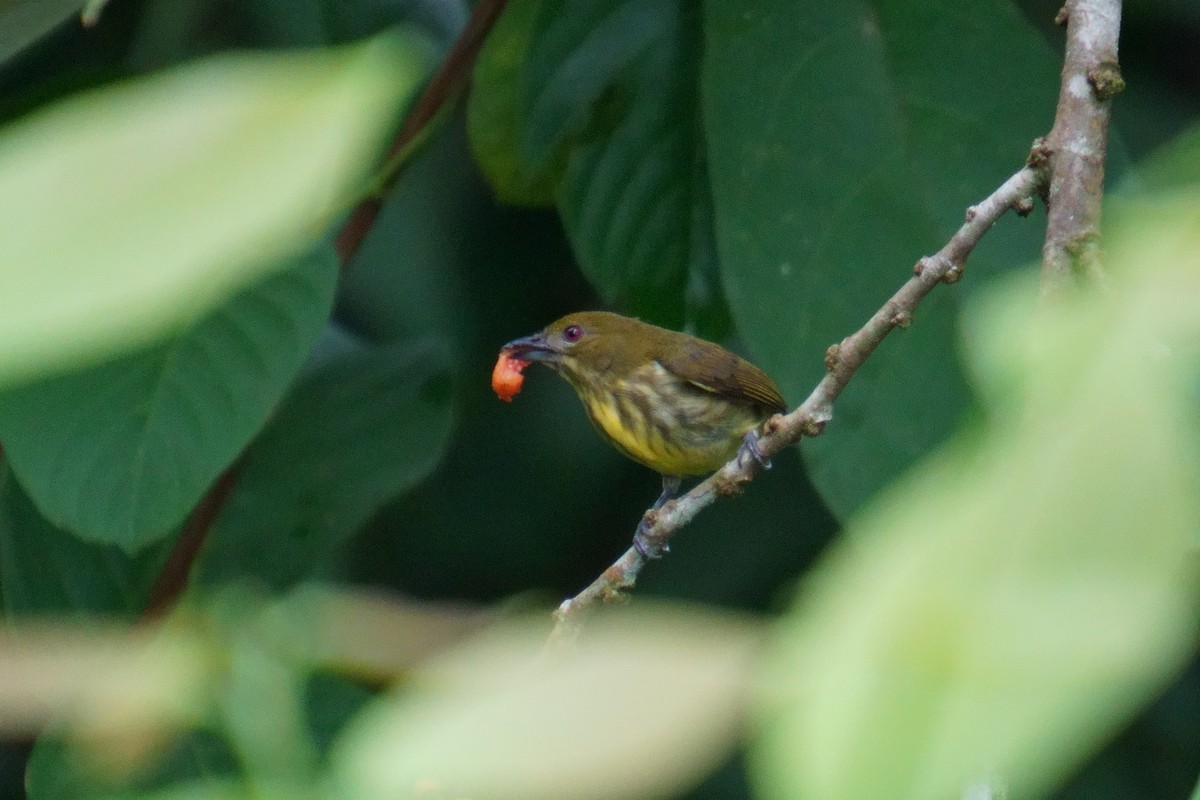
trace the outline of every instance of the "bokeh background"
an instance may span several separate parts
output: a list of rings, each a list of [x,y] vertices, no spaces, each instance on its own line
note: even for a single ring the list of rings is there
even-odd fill
[[[295,384],[251,445],[235,488],[195,566],[199,590],[240,585],[269,596],[308,579],[371,587],[417,599],[546,608],[583,587],[624,549],[643,510],[658,493],[658,476],[622,458],[594,434],[570,388],[544,370],[530,369],[523,393],[509,406],[492,396],[487,381],[499,346],[574,309],[607,307],[690,329],[744,352],[777,376],[792,407],[819,378],[824,347],[865,319],[920,255],[936,249],[965,207],[1019,167],[1032,137],[1049,129],[1063,32],[1053,24],[1056,2],[988,3],[1022,37],[971,65],[906,56],[905,3],[874,4],[911,109],[970,91],[1009,126],[976,139],[970,124],[954,132],[936,118],[909,120],[902,133],[934,127],[960,150],[938,150],[938,135],[910,151],[920,211],[872,229],[825,219],[862,152],[884,141],[862,118],[874,100],[811,76],[797,102],[781,112],[746,85],[772,64],[745,63],[723,30],[736,26],[739,4],[709,3],[703,18],[680,14],[685,47],[670,55],[664,74],[703,74],[646,101],[644,79],[617,74],[605,93],[542,74],[554,66],[550,45],[530,49],[522,86],[549,84],[568,96],[538,118],[520,96],[510,98],[529,130],[505,187],[490,180],[505,167],[495,145],[472,143],[468,127],[500,125],[505,99],[492,92],[479,107],[453,103],[386,195],[380,216],[353,260],[341,269],[332,316]],[[933,307],[847,399],[827,437],[786,453],[741,497],[706,511],[639,580],[638,595],[677,598],[754,612],[778,611],[845,518],[977,412],[968,379],[951,367],[962,319],[958,300],[1038,259],[1041,211],[1032,222],[1006,220],[959,285],[933,299]],[[472,8],[459,0],[111,0],[92,29],[67,19],[0,65],[0,122],[16,121],[59,99],[227,50],[310,48],[354,42],[382,31],[401,28],[433,68],[459,33]],[[614,274],[614,255],[596,244],[579,186],[604,118],[687,95],[665,119],[704,113],[719,121],[691,125],[718,142],[692,166],[715,198],[687,209],[717,221],[690,225],[690,235],[723,239],[690,247],[680,270],[660,251],[665,277],[634,269]],[[5,618],[102,612],[133,618],[143,607],[175,537],[168,532],[133,552],[82,540],[48,521],[5,463],[0,585]],[[1184,0],[1126,2],[1120,53],[1128,89],[1115,103],[1110,185],[1136,184],[1138,165],[1200,116],[1200,3]],[[1058,793],[1061,798],[1183,798],[1200,772],[1200,667],[1193,666]],[[370,694],[366,688],[331,678],[310,687],[319,738]],[[796,147],[755,125],[772,115],[810,125],[811,151],[751,163],[752,146]],[[697,798],[749,797],[739,756],[687,796]],[[777,243],[759,228],[822,240],[798,255],[795,283],[763,270],[778,267]],[[21,798],[27,746],[16,741],[0,750],[0,797]],[[540,208],[504,202],[548,171],[559,178],[555,189],[531,191]],[[869,208],[892,208],[891,188],[868,186],[861,195]],[[822,21],[809,4],[795,3],[797,27]],[[503,76],[501,53],[484,51],[488,77]],[[874,74],[855,54],[834,69]],[[571,103],[594,108],[587,126],[576,122]],[[866,251],[873,255],[860,281],[851,268]],[[721,128],[745,126],[744,141]],[[739,183],[740,166],[760,171]],[[798,259],[838,258],[823,265]]]

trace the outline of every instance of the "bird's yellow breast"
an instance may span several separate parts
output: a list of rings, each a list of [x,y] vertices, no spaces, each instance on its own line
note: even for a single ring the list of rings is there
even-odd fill
[[[575,385],[589,416],[600,432],[629,457],[664,475],[700,475],[716,470],[736,453],[744,435],[761,421],[749,407],[731,402],[681,381],[655,362],[624,379]]]

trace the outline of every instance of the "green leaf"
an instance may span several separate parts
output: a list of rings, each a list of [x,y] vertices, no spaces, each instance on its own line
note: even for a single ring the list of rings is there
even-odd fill
[[[681,609],[653,609],[590,621],[578,650],[546,657],[544,625],[511,622],[443,655],[415,673],[409,688],[375,702],[344,734],[332,757],[341,795],[370,799],[406,796],[423,784],[444,786],[448,797],[554,799],[672,796],[698,782],[735,744],[742,710],[744,682],[757,631],[743,621]]]
[[[1170,189],[1181,189],[1194,192],[1200,181],[1200,125],[1194,125],[1140,164],[1136,172],[1132,173],[1121,187],[1126,193],[1154,191],[1159,192]]]
[[[1010,4],[1000,0],[963,4],[947,0],[918,4],[889,0],[798,4],[784,0],[754,0],[744,3],[707,2],[702,85],[721,274],[737,328],[760,365],[774,376],[792,405],[799,404],[822,376],[825,348],[856,330],[905,280],[918,257],[937,250],[962,220],[963,211],[1023,165],[1031,139],[1048,129],[1060,70],[1040,39]],[[828,432],[801,448],[813,478],[836,513],[846,515],[950,433],[971,399],[952,343],[957,313],[955,293],[939,291],[922,305],[911,328],[892,337],[870,359],[839,400]],[[1007,221],[992,232],[972,260],[967,277],[1033,259],[1039,251],[1037,225]]]
[[[281,259],[301,251],[342,209],[360,186],[397,109],[421,74],[406,48],[388,39],[336,51],[225,55],[77,97],[39,111],[0,131],[0,236],[6,251],[0,271],[0,383],[11,383],[143,346],[195,319],[233,292],[280,266]]]
[[[449,344],[456,354],[480,336],[476,315],[461,313],[471,287],[487,295],[498,313],[507,306],[496,294],[504,251],[497,246],[504,238],[495,231],[497,208],[472,163],[460,117],[455,117],[415,154],[389,192],[376,220],[348,268],[344,269],[338,287],[337,316],[346,326],[374,341],[408,340],[432,335]],[[485,268],[478,279],[471,273],[482,263]],[[511,228],[504,228],[505,237],[513,234]]]
[[[291,262],[290,269],[246,290],[169,341],[134,355],[10,390],[0,396],[0,437],[13,469],[44,515],[54,523],[92,541],[114,543],[130,551],[164,536],[185,517],[219,472],[232,461],[261,426],[316,341],[328,315],[337,273],[336,258],[328,245]]]
[[[7,61],[26,47],[41,38],[67,19],[77,15],[84,6],[83,0],[0,0],[0,62]]]
[[[226,654],[217,651],[206,631],[178,625],[147,632],[92,619],[86,624],[41,623],[9,627],[0,633],[0,669],[6,677],[0,688],[6,735],[32,738],[47,733],[55,738],[42,763],[36,751],[29,769],[28,792],[30,797],[86,797],[93,793],[72,790],[82,787],[71,766],[77,766],[97,784],[100,773],[130,773],[171,742],[174,732],[201,723],[212,700],[216,682],[215,668]],[[60,742],[74,743],[72,758],[63,759]],[[44,770],[50,761],[59,761],[59,770]],[[60,792],[40,791],[48,783]]]
[[[1035,283],[989,297],[975,339],[989,412],[986,426],[969,431],[881,496],[849,525],[849,538],[820,565],[780,632],[779,647],[764,681],[760,736],[754,760],[762,796],[767,799],[956,798],[979,780],[1006,786],[1011,797],[1043,798],[1158,693],[1194,652],[1200,596],[1195,579],[1195,536],[1200,527],[1200,419],[1196,416],[1193,380],[1200,337],[1200,208],[1193,194],[1184,202],[1156,199],[1105,220],[1113,284],[1037,311]]]
[[[141,609],[152,585],[163,554],[152,550],[132,558],[115,546],[84,542],[75,536],[54,526],[42,517],[4,464],[0,469],[0,615],[10,620],[23,616],[53,614],[61,616],[85,613],[130,615]]]
[[[480,53],[473,73],[467,120],[472,152],[500,199],[510,203],[535,206],[552,204],[562,164],[546,167],[540,170],[524,168],[518,155],[522,123],[519,102],[520,79],[544,4],[543,0],[516,0],[507,5],[490,32]]]
[[[252,447],[239,473],[237,486],[217,523],[198,566],[200,581],[213,582],[251,575],[279,588],[304,577],[387,501],[421,480],[436,466],[448,442],[452,420],[451,389],[445,356],[429,345],[403,344],[379,348],[361,348],[319,369],[292,392]]]
[[[502,180],[499,192],[521,195],[553,174],[557,204],[581,267],[608,303],[658,322],[681,327],[686,315],[721,315],[721,299],[713,270],[702,268],[715,262],[696,85],[699,66],[700,21],[697,5],[679,0],[594,0],[571,4],[558,0],[517,0],[505,14],[510,17],[492,45],[496,60],[482,65],[484,82],[474,101],[472,135],[493,180]]]

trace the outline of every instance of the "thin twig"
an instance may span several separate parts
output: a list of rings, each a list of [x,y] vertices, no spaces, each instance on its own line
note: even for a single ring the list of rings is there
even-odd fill
[[[1121,8],[1120,0],[1068,0],[1057,21],[1067,23],[1067,41],[1058,107],[1050,136],[1036,142],[1026,167],[1011,177],[984,201],[968,209],[966,222],[937,254],[918,261],[914,276],[857,332],[826,350],[826,375],[801,406],[785,416],[775,416],[764,424],[760,448],[767,458],[804,437],[819,435],[832,417],[833,403],[859,367],[893,328],[907,326],[918,303],[940,282],[955,282],[961,275],[967,257],[993,223],[1011,207],[1023,216],[1032,209],[1032,197],[1039,195],[1048,201],[1049,211],[1043,255],[1043,291],[1051,294],[1080,275],[1099,280],[1099,225],[1111,97],[1124,88],[1116,57]],[[734,459],[684,496],[644,515],[648,544],[661,546],[719,496],[735,494],[761,470],[757,461]],[[632,547],[586,589],[559,605],[550,647],[573,641],[590,606],[611,599],[633,586],[646,559]]]
[[[1067,36],[1060,90],[1054,125],[1046,139],[1045,152],[1052,174],[1048,189],[1047,233],[1043,249],[1042,290],[1045,295],[1054,294],[1081,277],[1094,282],[1102,276],[1099,259],[1101,205],[1112,96],[1124,89],[1116,56],[1121,14],[1121,0],[1068,0],[1056,21],[1066,24]]]
[[[833,404],[858,369],[892,330],[907,327],[919,302],[940,282],[953,283],[960,278],[967,258],[988,229],[1011,208],[1023,215],[1032,210],[1032,199],[1044,192],[1048,174],[1042,166],[1027,166],[1009,178],[985,200],[967,210],[965,222],[941,250],[916,262],[913,276],[855,333],[828,348],[825,358],[826,374],[804,403],[787,415],[776,415],[764,424],[759,446],[767,459],[806,436],[818,436],[833,416]],[[645,536],[652,549],[666,545],[676,532],[721,496],[737,494],[762,469],[755,459],[735,458],[683,496],[645,514]],[[588,609],[598,602],[607,602],[633,586],[647,559],[632,546],[619,559],[578,595],[563,602],[556,613],[557,621],[550,640],[551,648],[575,640]]]

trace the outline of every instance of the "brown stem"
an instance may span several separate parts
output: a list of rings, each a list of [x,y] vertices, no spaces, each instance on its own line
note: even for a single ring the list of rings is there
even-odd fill
[[[907,327],[918,304],[941,282],[953,283],[961,276],[967,258],[990,227],[1011,208],[1023,214],[1032,208],[1032,198],[1045,191],[1046,173],[1044,167],[1026,166],[980,203],[968,209],[965,222],[940,251],[917,262],[913,276],[856,332],[829,348],[825,356],[826,374],[809,396],[795,411],[769,419],[764,425],[758,446],[767,459],[805,436],[818,436],[833,415],[833,403],[866,359],[893,329]],[[756,460],[737,457],[682,497],[646,513],[644,535],[652,549],[665,546],[672,536],[719,497],[736,493],[762,469]],[[622,590],[631,589],[647,559],[632,546],[617,561],[578,595],[563,602],[556,613],[557,621],[549,643],[553,648],[574,640],[590,607],[618,596]]]
[[[1055,124],[1046,139],[1045,151],[1051,173],[1048,194],[1047,232],[1043,248],[1042,294],[1053,295],[1080,278],[1098,279],[1102,273],[1099,260],[1101,204],[1112,96],[1124,88],[1116,56],[1121,13],[1121,0],[1068,0],[1057,20],[1067,24],[1067,38]]]
[[[141,617],[142,622],[154,621],[165,615],[174,605],[186,589],[189,582],[191,569],[209,532],[231,494],[236,483],[240,463],[240,459],[220,474],[186,519],[166,561],[158,576]]]
[[[451,99],[457,97],[465,87],[483,43],[508,0],[481,0],[475,6],[467,22],[439,68],[407,115],[388,152],[387,163],[402,152]],[[343,267],[351,262],[381,210],[386,189],[397,176],[390,175],[381,190],[362,200],[354,210],[339,232],[335,242],[336,249]]]

